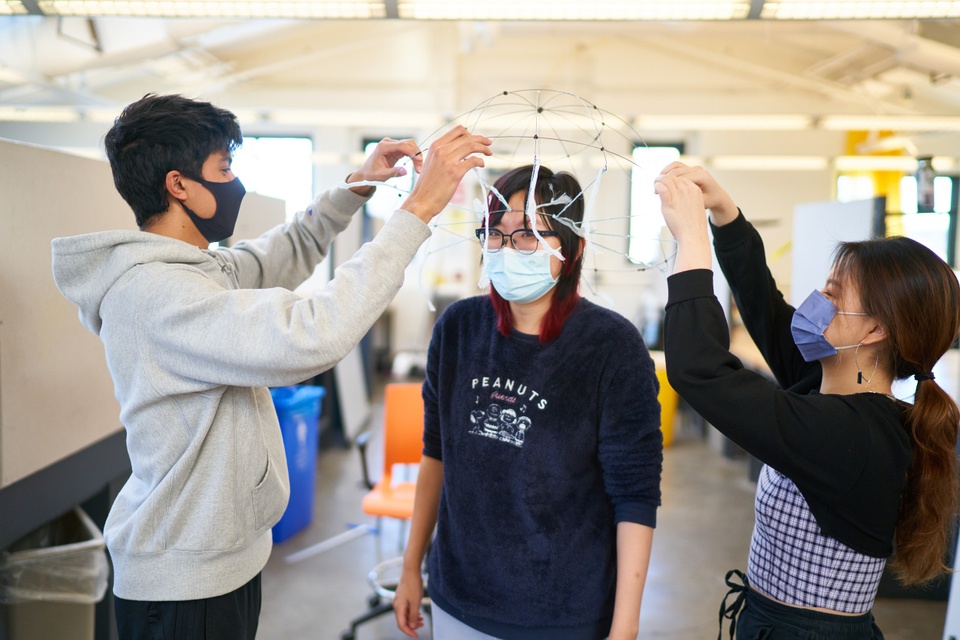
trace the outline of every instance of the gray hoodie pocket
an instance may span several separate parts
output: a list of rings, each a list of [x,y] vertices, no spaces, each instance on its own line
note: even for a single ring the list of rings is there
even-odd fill
[[[287,482],[280,475],[274,462],[268,457],[265,471],[262,478],[253,490],[252,495],[255,519],[255,530],[260,531],[272,527],[282,516],[287,504],[289,496],[289,490]]]

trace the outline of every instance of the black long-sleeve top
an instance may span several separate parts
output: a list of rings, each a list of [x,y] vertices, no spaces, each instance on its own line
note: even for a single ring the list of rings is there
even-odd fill
[[[874,393],[839,395],[818,393],[822,372],[819,362],[805,363],[789,332],[794,309],[784,300],[767,268],[760,236],[741,214],[733,223],[713,228],[715,249],[722,270],[728,280],[745,325],[780,385],[746,368],[729,350],[729,333],[722,309],[714,294],[711,270],[690,270],[668,278],[668,303],[666,308],[664,338],[668,378],[672,386],[707,421],[748,452],[792,480],[800,490],[823,533],[864,554],[882,558],[891,555],[902,490],[911,459],[911,442],[903,424],[904,406],[883,395]]]

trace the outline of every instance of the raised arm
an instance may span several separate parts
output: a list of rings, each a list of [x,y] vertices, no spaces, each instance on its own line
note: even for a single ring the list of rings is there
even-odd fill
[[[867,450],[871,431],[870,421],[849,398],[817,394],[803,395],[776,388],[773,382],[745,368],[729,350],[729,333],[722,310],[714,294],[712,274],[703,262],[709,259],[703,200],[695,184],[682,176],[661,176],[658,180],[665,218],[679,245],[678,252],[686,252],[688,269],[678,269],[668,280],[669,295],[664,324],[665,355],[669,382],[685,400],[711,424],[757,458],[790,477],[804,491],[812,491],[824,499],[830,499],[850,487],[859,476],[864,464],[862,452]]]
[[[819,363],[806,363],[794,343],[790,329],[794,308],[785,301],[767,266],[763,243],[758,233],[746,220],[730,196],[720,186],[710,173],[699,167],[688,167],[680,163],[673,163],[664,169],[664,175],[691,181],[701,190],[704,205],[710,212],[710,221],[713,226],[714,246],[720,267],[730,286],[745,326],[780,385],[786,389],[801,385],[798,391],[805,391],[819,386],[821,370]],[[691,223],[697,218],[697,229],[703,232],[707,231],[700,214],[688,218]],[[695,239],[701,250],[709,250],[700,236]],[[697,268],[711,268],[708,261],[700,260]],[[685,238],[688,245],[695,240]]]
[[[300,382],[334,365],[350,351],[387,307],[404,281],[404,270],[430,232],[425,222],[440,212],[448,203],[465,172],[484,163],[476,154],[489,154],[489,140],[457,126],[432,145],[423,166],[421,177],[405,205],[412,211],[396,210],[376,237],[336,270],[334,278],[304,299],[281,287],[265,290],[225,289],[192,267],[183,266],[184,274],[163,300],[146,300],[137,329],[149,335],[147,342],[155,347],[153,355],[169,374],[216,384],[243,386],[278,386]],[[348,188],[338,196],[359,199]],[[275,260],[271,251],[264,259]],[[295,249],[282,255],[295,255]]]

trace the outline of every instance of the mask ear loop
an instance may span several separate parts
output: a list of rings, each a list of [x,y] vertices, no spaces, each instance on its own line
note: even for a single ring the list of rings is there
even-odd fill
[[[863,384],[864,377],[857,358],[859,349],[862,344],[862,340],[857,346],[855,353],[855,361],[858,371],[857,384]],[[879,357],[879,352],[875,352],[875,362],[873,370],[869,378],[866,379],[866,384],[869,385],[874,377],[878,367]]]

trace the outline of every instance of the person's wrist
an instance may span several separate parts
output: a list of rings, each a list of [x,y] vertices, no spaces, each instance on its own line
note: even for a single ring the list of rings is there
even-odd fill
[[[372,196],[375,190],[375,186],[362,186],[358,187],[350,187],[352,192],[363,197],[368,197]],[[350,173],[346,178],[344,183],[349,184],[356,182],[361,182],[365,180],[365,178],[361,173],[359,177],[358,176],[359,171]]]
[[[704,244],[709,246],[710,242],[705,224],[703,228],[699,227],[692,229],[681,230],[674,236],[678,246],[694,246]]]
[[[615,624],[611,630],[607,640],[635,640],[639,632],[639,624],[635,625],[630,628],[625,625],[617,625]]]
[[[731,200],[727,200],[709,208],[711,221],[714,225],[720,227],[732,222],[739,216],[739,210],[735,203]]]
[[[421,573],[421,563],[415,563],[412,561],[407,561],[405,558],[402,564],[402,573],[414,573],[418,575]]]
[[[402,557],[402,563],[401,565],[402,571],[415,571],[419,573],[421,569],[423,555],[419,553],[405,553]]]
[[[413,197],[406,199],[401,205],[400,208],[414,215],[419,218],[425,223],[429,223],[437,213],[434,209],[428,206],[424,203]]]

